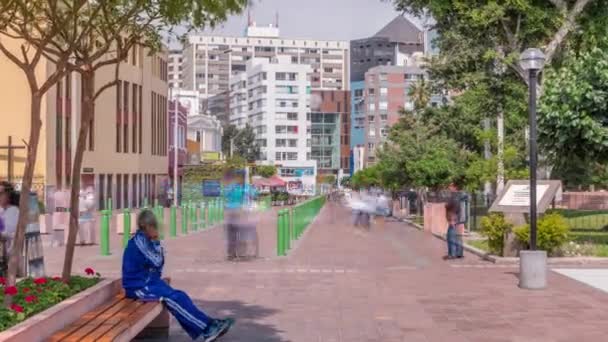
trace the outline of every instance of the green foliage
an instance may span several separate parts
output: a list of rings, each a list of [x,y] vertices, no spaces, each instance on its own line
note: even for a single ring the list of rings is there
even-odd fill
[[[262,177],[267,178],[274,176],[277,172],[277,168],[273,165],[257,165],[255,168],[255,174]]]
[[[259,158],[260,148],[257,142],[255,132],[252,126],[246,125],[242,130],[233,125],[229,125],[224,128],[222,139],[222,150],[225,155],[230,156],[230,144],[233,139],[233,154],[240,156],[249,162],[252,162]]]
[[[564,178],[568,184],[590,184],[595,172],[601,175],[593,166],[594,164],[605,165],[608,161],[608,38],[604,42],[604,48],[594,47],[587,51],[569,56],[561,67],[547,72],[546,76],[544,95],[541,99],[539,122],[539,142],[556,166],[555,173]]]
[[[542,250],[544,250],[551,254],[564,244],[570,240],[570,230],[564,217],[556,213],[548,213],[538,220],[537,235],[537,247]],[[528,224],[514,229],[514,231],[517,238],[522,244],[529,246],[530,236],[530,228]]]
[[[19,306],[13,309],[0,306],[0,332],[13,326],[38,313],[43,311],[64,300],[98,283],[100,279],[98,274],[90,277],[73,276],[67,284],[55,278],[40,278],[35,280],[31,278],[26,278],[20,281],[16,286],[18,293],[12,297],[12,304]],[[5,299],[4,287],[0,284],[0,301]]]
[[[375,186],[380,186],[381,182],[378,166],[371,166],[361,170],[357,171],[353,176],[351,180],[351,183],[354,188],[365,188]]]
[[[349,187],[353,184],[351,184],[351,180],[352,180],[350,176],[345,176],[340,179],[340,185],[344,187]]]
[[[324,175],[322,179],[322,183],[327,184],[336,184],[336,181],[337,179],[335,175]]]
[[[481,229],[480,233],[487,238],[487,244],[490,252],[497,255],[502,255],[504,244],[504,237],[506,233],[510,232],[513,227],[513,225],[506,221],[502,213],[493,213],[482,218],[481,223]]]

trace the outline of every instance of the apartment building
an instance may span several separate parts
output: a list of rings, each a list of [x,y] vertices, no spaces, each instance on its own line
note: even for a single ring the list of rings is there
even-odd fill
[[[338,175],[340,170],[348,172],[350,165],[350,91],[320,90],[313,90],[311,96],[310,118],[311,136],[311,159],[316,160],[319,172],[319,174],[331,174]]]
[[[368,165],[376,162],[375,150],[386,140],[390,127],[399,120],[400,113],[402,109],[412,110],[414,105],[412,100],[409,95],[410,87],[418,81],[424,79],[425,73],[420,67],[414,66],[377,66],[369,70],[365,75],[365,87],[363,91],[364,101],[364,126],[365,138],[364,142],[366,162]]]
[[[310,83],[309,76],[311,72],[310,66],[299,64],[291,64],[290,59],[284,55],[271,60],[265,59],[252,59],[247,64],[246,72],[236,76],[231,86],[231,109],[230,122],[240,128],[248,124],[254,128],[261,150],[260,161],[280,162],[291,161],[303,162],[309,160],[310,146],[306,144],[311,135],[307,131],[310,94]]]
[[[248,61],[255,58],[261,58],[269,60],[284,55],[290,63],[308,65],[311,69],[311,87],[315,89],[336,90],[349,90],[349,43],[345,41],[333,41],[302,39],[292,39],[281,37],[278,27],[274,26],[261,27],[252,22],[247,28],[244,36],[238,37],[195,35],[189,36],[182,53],[182,66],[175,66],[182,69],[181,80],[182,88],[199,91],[205,100],[229,90],[229,86],[236,74],[244,72]]]
[[[168,62],[168,77],[169,87],[175,89],[183,89],[182,76],[183,60],[182,51],[178,49],[173,49],[169,51]]]
[[[351,71],[350,82],[356,82],[363,81],[365,74],[370,68],[381,65],[401,65],[408,64],[408,58],[417,53],[422,55],[425,51],[425,33],[403,15],[399,15],[390,22],[379,31],[371,37],[350,41],[350,49]]]
[[[142,47],[135,47],[121,66],[118,86],[106,90],[97,100],[94,119],[87,140],[81,179],[82,188],[92,187],[96,193],[98,208],[106,208],[107,200],[111,198],[115,208],[140,206],[146,198],[150,202],[163,196],[166,183],[168,166],[167,153],[168,148],[167,53],[161,53],[150,56]],[[35,171],[35,188],[44,198],[48,210],[54,210],[53,196],[57,191],[69,189],[72,179],[72,161],[80,120],[82,91],[79,76],[72,74],[65,77],[44,96],[42,108],[42,126]],[[0,91],[0,100],[3,104],[2,115],[5,119],[0,127],[0,139],[10,136],[21,145],[29,139],[30,119],[29,87],[21,71],[4,56],[0,54],[0,73],[5,83],[12,85]],[[97,88],[115,79],[115,69],[112,65],[99,70],[95,78]],[[13,159],[16,181],[19,185],[25,162],[25,150],[17,150]],[[39,66],[38,74],[44,80],[54,67],[49,61],[43,60]],[[7,165],[6,151],[0,149],[0,179]],[[11,48],[17,50],[20,44],[16,40]]]

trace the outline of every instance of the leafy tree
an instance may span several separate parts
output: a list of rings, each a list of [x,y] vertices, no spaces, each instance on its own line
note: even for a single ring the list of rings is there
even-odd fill
[[[562,66],[546,73],[545,92],[541,102],[539,120],[539,142],[548,155],[554,165],[554,174],[564,177],[566,182],[570,184],[584,184],[589,182],[594,170],[591,165],[595,163],[604,164],[608,162],[608,39],[605,39],[600,46],[596,46],[588,50],[568,56]]]
[[[430,102],[431,98],[431,84],[427,81],[423,79],[418,81],[412,85],[408,91],[408,95],[413,101],[415,110],[420,110],[426,108]]]
[[[323,183],[326,184],[335,184],[337,179],[335,175],[325,175],[322,180]]]
[[[352,184],[351,183],[352,177],[350,176],[345,176],[340,179],[340,185],[344,187],[351,187]]]
[[[30,91],[30,129],[27,147],[27,156],[21,186],[21,192],[28,195],[31,190],[32,180],[36,162],[41,128],[42,127],[41,112],[43,97],[66,73],[66,66],[73,52],[74,44],[86,30],[78,31],[71,29],[79,16],[85,13],[87,9],[85,0],[66,6],[58,5],[57,1],[31,1],[7,0],[0,2],[0,51],[6,58],[23,72]],[[10,254],[7,276],[7,286],[15,285],[19,259],[23,251],[26,225],[29,218],[29,196],[20,196],[20,212],[12,250]],[[45,63],[46,51],[51,48],[57,56],[53,70]],[[10,305],[10,296],[5,296],[5,304]],[[43,68],[49,72],[43,73],[38,72]],[[42,80],[41,75],[47,76]]]
[[[268,178],[274,176],[277,172],[277,168],[273,165],[257,165],[255,168],[255,174],[265,178]]]
[[[256,140],[256,135],[252,126],[246,125],[242,130],[233,125],[227,125],[224,129],[222,139],[222,150],[225,155],[230,155],[231,151],[231,139],[233,146],[233,152],[235,155],[239,155],[246,159],[247,161],[252,162],[259,158],[260,148]]]
[[[352,176],[351,183],[354,188],[365,188],[382,185],[381,182],[378,165],[374,165],[358,171]]]

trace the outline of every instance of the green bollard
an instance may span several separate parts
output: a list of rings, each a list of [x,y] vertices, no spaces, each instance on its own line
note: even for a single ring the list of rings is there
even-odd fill
[[[108,198],[108,203],[107,210],[109,210],[111,212],[113,209],[113,205],[112,198]]]
[[[283,242],[284,240],[282,234],[283,236],[283,228],[282,230],[283,218],[284,214],[283,210],[278,211],[277,224],[277,256],[283,256]]]
[[[171,206],[170,217],[170,237],[176,237],[177,235],[177,226],[176,228],[177,222],[177,209],[175,206]]]
[[[201,201],[200,205],[201,209],[201,227],[202,229],[206,229],[208,226],[208,219],[206,213],[206,206],[204,201]]]
[[[110,234],[110,219],[111,211],[107,210],[103,210],[101,213],[100,241],[101,255],[104,256],[110,256],[110,248],[109,244]]]
[[[209,201],[208,204],[208,212],[210,225],[213,226],[215,222],[214,211],[214,206],[212,201]]]
[[[284,216],[284,233],[283,233],[285,253],[290,250],[291,246],[290,242],[290,210],[286,209]]]
[[[194,203],[194,215],[193,222],[194,220],[193,230],[197,230],[200,229],[200,205],[199,205],[196,203]]]
[[[190,225],[191,231],[195,231],[197,230],[196,227],[197,222],[196,221],[196,205],[192,202],[191,201],[189,205],[190,209],[189,211],[190,217]]]
[[[187,235],[188,233],[188,212],[189,208],[188,207],[188,203],[184,203],[181,208],[181,218],[182,230],[182,234]]]
[[[123,211],[123,238],[122,245],[125,249],[131,236],[131,216],[130,209],[126,208]]]

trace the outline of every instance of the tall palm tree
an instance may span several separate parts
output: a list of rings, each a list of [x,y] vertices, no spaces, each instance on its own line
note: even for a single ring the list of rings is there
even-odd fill
[[[427,107],[430,102],[431,98],[431,84],[423,79],[421,79],[416,82],[409,88],[408,95],[413,101],[414,107],[414,111],[418,112],[419,111]]]

